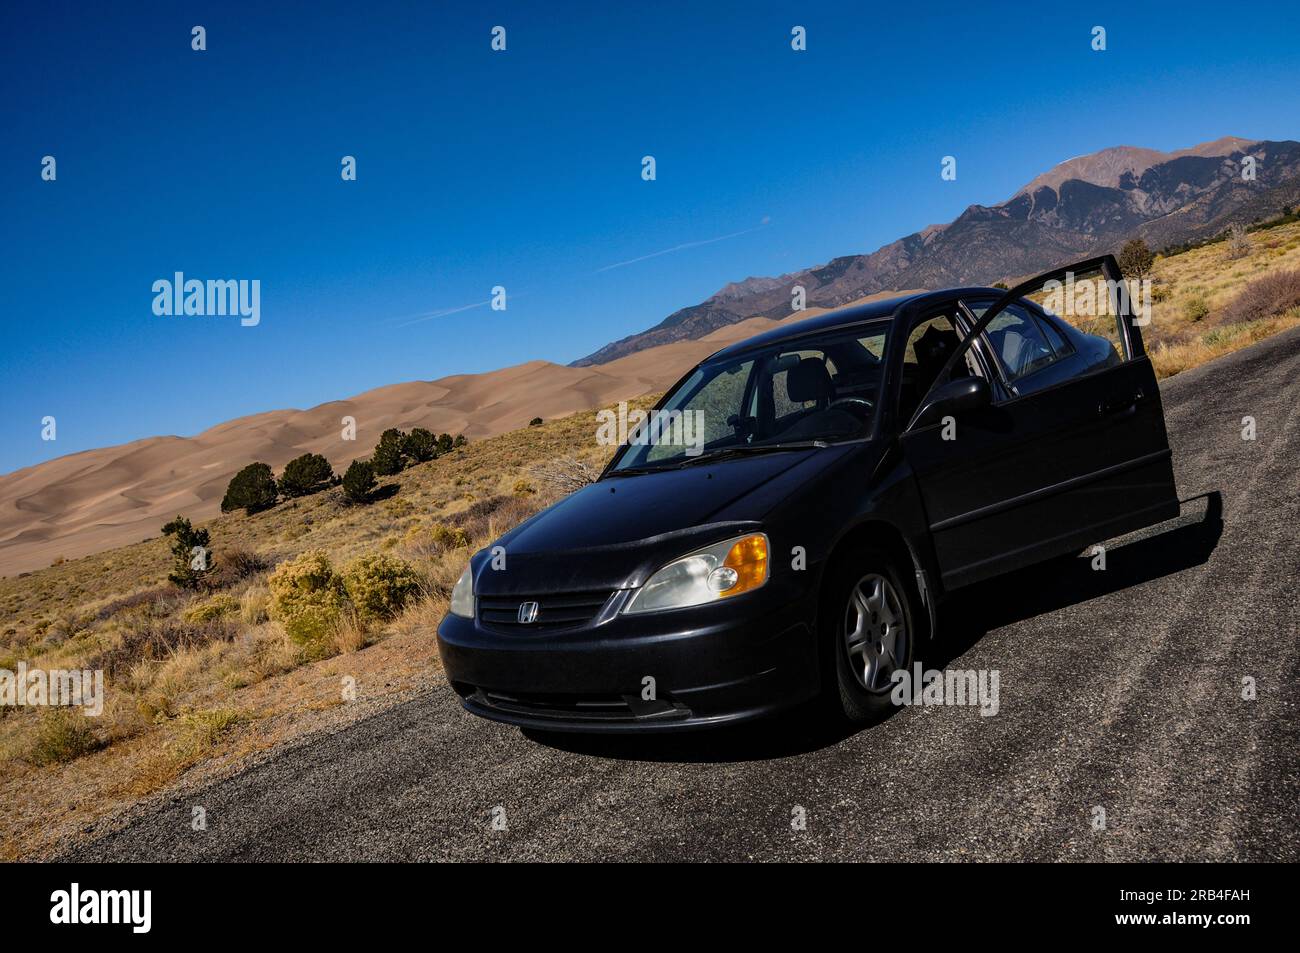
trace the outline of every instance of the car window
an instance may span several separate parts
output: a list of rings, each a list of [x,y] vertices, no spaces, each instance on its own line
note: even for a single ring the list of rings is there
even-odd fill
[[[743,403],[753,364],[751,360],[740,362],[723,372],[706,379],[700,371],[696,372],[683,388],[696,387],[691,403],[702,421],[725,421],[731,416],[737,414]],[[697,439],[695,432],[687,434],[683,425],[681,440],[665,439],[668,428],[661,428],[660,438],[648,444],[642,463],[654,462],[679,455],[687,438]],[[709,436],[706,430],[698,439],[707,443]],[[684,424],[686,418],[677,418]],[[678,421],[669,421],[675,425]]]
[[[905,347],[900,393],[899,419],[906,422],[914,414],[924,396],[937,383],[936,378],[952,353],[958,346],[963,336],[951,316],[944,314],[923,319],[909,333]],[[974,357],[968,349],[964,360],[953,367],[949,380],[970,376],[983,376]]]
[[[1070,343],[1052,323],[1052,322],[1041,317],[1037,317],[1037,322],[1057,357],[1066,357],[1075,350]]]
[[[1066,269],[1045,275],[1036,289],[1030,281],[1020,295],[996,313],[986,326],[982,323],[997,300],[983,295],[962,300],[982,329],[978,342],[967,353],[979,351],[982,363],[1005,381],[1005,386],[992,380],[994,401],[1013,399],[1112,368],[1132,358],[1128,321],[1132,315],[1135,327],[1150,319],[1146,289],[1109,278],[1100,263],[1078,272]]]
[[[1068,271],[1045,280],[1040,288],[1027,292],[1022,300],[1028,302],[1027,309],[1038,318],[1049,343],[1056,349],[1058,337],[1065,337],[1065,343],[1071,354],[1079,354],[1082,373],[1113,366],[1131,358],[1120,312],[1132,314],[1140,321],[1150,321],[1150,295],[1141,283],[1109,281],[1099,266],[1079,272]],[[1056,325],[1066,325],[1086,336],[1082,340],[1076,335],[1060,335]]]
[[[822,350],[802,350],[783,352],[778,358],[778,366],[785,366],[771,375],[771,385],[774,419],[779,422],[813,408],[815,400],[798,400],[791,396],[789,387],[790,371],[793,365],[805,359],[814,359],[821,362],[826,369],[828,377],[834,382],[837,374],[837,369],[833,360]]]
[[[750,446],[776,446],[787,443],[829,442],[864,437],[873,426],[884,370],[891,319],[881,319],[852,330],[840,330],[748,351],[737,357],[713,359],[701,365],[672,391],[648,420],[629,437],[629,446],[616,460],[614,471],[637,467],[667,465],[703,453]]]
[[[985,336],[1008,381],[1012,383],[1052,364],[1065,354],[1059,355],[1049,342],[1041,324],[1021,306],[1012,304],[999,313],[985,329]]]

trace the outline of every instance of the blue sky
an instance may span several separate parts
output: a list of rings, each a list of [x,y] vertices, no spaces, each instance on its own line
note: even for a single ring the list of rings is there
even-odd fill
[[[1035,174],[1068,157],[1123,143],[1171,150],[1225,135],[1280,139],[1300,136],[1300,7],[1266,5],[1095,3],[1044,13],[1045,5],[801,3],[371,3],[5,4],[0,11],[0,199],[4,338],[0,354],[0,473],[75,451],[160,434],[191,435],[233,416],[336,399],[389,383],[486,370],[537,358],[565,363],[705,298],[728,281],[788,271],[875,247],[976,204],[1001,202]],[[153,315],[152,283],[179,270],[189,277],[260,279],[261,324],[245,329],[236,318]],[[419,321],[416,317],[487,301],[494,285],[507,287],[507,311],[473,307]],[[940,180],[941,156],[957,156],[957,181]],[[807,27],[808,51],[789,49],[793,25]],[[490,51],[490,29],[506,26],[507,52]],[[340,180],[341,156],[357,157],[357,181]],[[1090,50],[1092,26],[1107,27],[1107,51]],[[58,441],[40,440],[44,415],[57,417]],[[40,180],[42,156],[56,156],[57,181]],[[207,51],[190,50],[193,25],[207,28]],[[656,157],[658,180],[642,181],[640,160]]]

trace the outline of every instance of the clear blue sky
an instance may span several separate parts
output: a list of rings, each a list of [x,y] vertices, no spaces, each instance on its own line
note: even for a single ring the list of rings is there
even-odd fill
[[[749,275],[776,274],[875,247],[976,203],[995,204],[1056,161],[1116,144],[1174,149],[1228,134],[1274,139],[1300,136],[1300,14],[1296,3],[1206,4],[1048,4],[680,3],[367,3],[6,3],[0,11],[0,285],[3,289],[0,412],[0,473],[80,450],[158,434],[190,435],[234,416],[345,397],[382,384],[490,369],[537,358],[566,363]],[[154,316],[152,283],[179,270],[191,277],[261,279],[261,325],[245,329],[233,318]],[[477,307],[409,324],[415,316],[486,301],[494,284],[507,287],[508,311]],[[940,181],[940,158],[958,157],[957,182]],[[341,156],[357,156],[358,181],[340,180]],[[488,49],[493,25],[507,27],[507,52]],[[790,50],[790,28],[807,27],[808,51]],[[42,155],[57,158],[57,182],[40,181]],[[657,157],[658,181],[642,182],[640,158]],[[189,49],[194,24],[207,27],[207,52]],[[1090,50],[1090,29],[1107,27],[1108,51]],[[44,415],[58,418],[58,441],[39,439]]]

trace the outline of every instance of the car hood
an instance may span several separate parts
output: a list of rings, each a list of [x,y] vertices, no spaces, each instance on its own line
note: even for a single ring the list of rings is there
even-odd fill
[[[553,590],[624,588],[639,585],[665,562],[722,538],[756,530],[768,509],[797,486],[804,485],[845,454],[841,446],[739,457],[659,472],[606,478],[581,489],[520,525],[474,557],[475,591],[481,594],[517,594]],[[491,568],[493,551],[505,561],[505,571]]]

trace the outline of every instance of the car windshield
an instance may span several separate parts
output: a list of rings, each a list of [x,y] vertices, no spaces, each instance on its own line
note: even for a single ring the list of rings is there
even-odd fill
[[[630,420],[628,444],[611,473],[690,465],[694,460],[812,446],[864,437],[870,432],[878,405],[890,319],[883,319],[853,328],[798,338],[702,364],[642,421]]]

